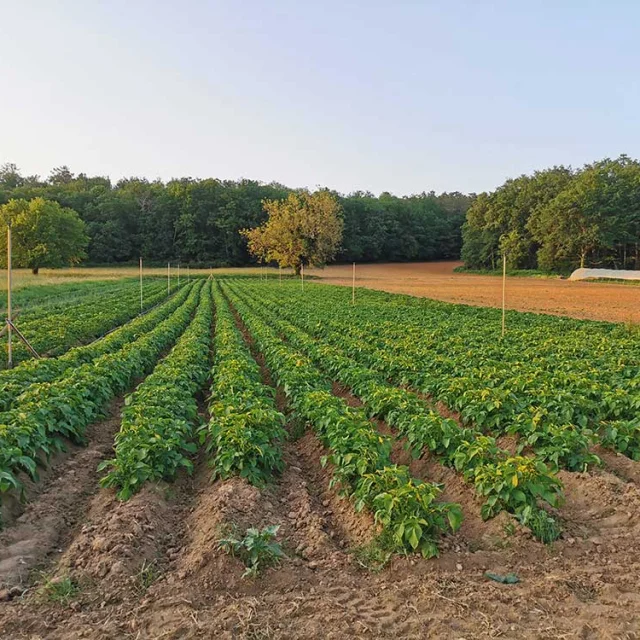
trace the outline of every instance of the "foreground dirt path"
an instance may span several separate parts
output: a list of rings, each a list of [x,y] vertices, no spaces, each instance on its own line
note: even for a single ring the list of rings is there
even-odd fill
[[[562,315],[578,318],[619,322],[640,322],[640,286],[606,283],[573,282],[568,280],[509,277],[507,283],[507,308],[517,310]],[[502,299],[502,285],[500,277],[454,273],[454,269],[462,262],[443,262],[396,264],[369,264],[357,266],[356,286],[478,306],[500,307]],[[308,272],[329,284],[352,286],[352,265],[337,265]]]

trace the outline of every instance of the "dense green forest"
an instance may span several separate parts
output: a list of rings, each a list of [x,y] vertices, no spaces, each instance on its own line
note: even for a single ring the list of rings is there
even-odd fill
[[[640,163],[624,155],[615,160],[606,159],[587,165],[577,170],[559,166],[508,180],[494,192],[480,194],[470,208],[463,229],[462,257],[467,267],[496,269],[505,253],[510,269],[537,269],[563,273],[581,266],[640,269]]]
[[[265,184],[252,180],[226,181],[215,179],[176,179],[166,182],[135,178],[123,179],[114,184],[108,178],[74,174],[66,167],[55,168],[45,181],[36,176],[23,176],[14,164],[5,164],[0,169],[0,205],[15,197],[27,199],[42,197],[76,211],[85,223],[89,239],[88,264],[127,263],[144,256],[148,263],[174,261],[205,266],[239,266],[251,263],[240,229],[256,227],[268,218],[261,204],[264,199],[285,198],[292,190],[278,183]],[[401,261],[458,258],[461,247],[461,226],[473,197],[456,192],[437,195],[433,192],[400,198],[385,192],[378,197],[369,193],[357,192],[346,196],[338,195],[344,218],[344,237],[338,261]]]

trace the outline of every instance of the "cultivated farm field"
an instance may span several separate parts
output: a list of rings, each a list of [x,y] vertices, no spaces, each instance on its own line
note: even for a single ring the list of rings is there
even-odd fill
[[[572,281],[555,277],[549,278],[508,276],[506,303],[508,309],[565,316],[576,318],[640,324],[640,287],[612,282]],[[463,263],[456,261],[357,265],[357,286],[390,292],[421,296],[449,302],[482,306],[500,307],[502,303],[502,287],[501,278],[495,276],[453,272]],[[308,272],[330,284],[352,286],[352,265],[332,265],[322,269],[315,269]]]
[[[58,306],[30,304],[23,314],[60,331],[42,334],[48,358],[33,360],[24,352],[16,369],[0,371],[0,501],[0,637],[5,638],[635,638],[640,632],[640,549],[640,337],[634,326],[509,311],[506,337],[500,338],[500,311],[378,291],[348,288],[291,280],[202,276],[183,281],[167,295],[166,281],[149,279],[142,315],[136,281],[94,284]]]

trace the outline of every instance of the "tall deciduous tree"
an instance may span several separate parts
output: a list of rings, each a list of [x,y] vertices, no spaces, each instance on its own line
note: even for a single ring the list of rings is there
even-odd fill
[[[305,192],[291,193],[285,200],[264,200],[263,206],[269,217],[265,224],[253,229],[240,231],[247,239],[250,253],[263,262],[276,261],[281,267],[293,267],[298,275],[302,265],[322,265],[334,258],[341,244],[344,225],[341,208],[336,197],[325,189],[312,194]]]
[[[638,243],[638,228],[637,223],[640,218],[640,164],[624,155],[615,160],[606,159],[586,166],[556,197],[534,212],[527,225],[539,245],[538,262],[541,268],[567,270],[578,267],[624,264],[624,260],[616,261],[616,253],[620,253],[620,248],[634,241]]]
[[[71,266],[79,263],[86,257],[85,252],[88,242],[88,237],[85,231],[85,224],[74,210],[61,207],[58,203],[41,198],[35,198],[28,201],[23,199],[11,200],[0,208],[0,213],[4,222],[12,226],[12,261],[14,266],[30,268],[35,275],[41,267],[56,267]],[[6,233],[0,233],[0,260],[6,267]]]

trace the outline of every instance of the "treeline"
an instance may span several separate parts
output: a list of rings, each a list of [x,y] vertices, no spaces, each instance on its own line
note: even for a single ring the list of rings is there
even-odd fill
[[[560,166],[509,180],[493,192],[480,194],[470,208],[463,229],[462,258],[468,268],[498,268],[505,253],[510,269],[537,269],[554,272],[565,273],[579,267],[588,267],[640,269],[640,163],[622,154],[617,160],[605,159],[576,170]]]
[[[165,182],[135,178],[123,179],[114,184],[108,178],[74,174],[66,167],[55,168],[45,181],[36,176],[22,176],[15,164],[5,164],[0,169],[0,205],[11,199],[43,197],[75,210],[86,224],[89,237],[88,264],[128,263],[143,255],[150,262],[178,261],[203,266],[240,266],[252,263],[239,230],[262,224],[267,219],[261,203],[265,199],[285,198],[292,190],[278,183],[265,184],[251,180],[230,181],[184,178]],[[385,192],[377,197],[369,193],[357,192],[346,196],[337,194],[344,213],[344,237],[338,261],[401,261],[458,258],[461,246],[461,226],[473,197],[456,192],[437,195],[433,192],[400,198]]]

